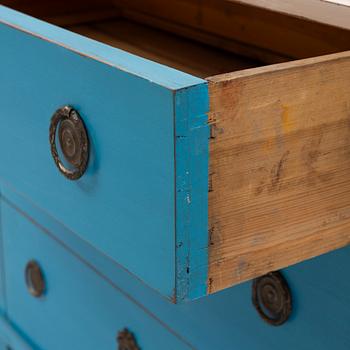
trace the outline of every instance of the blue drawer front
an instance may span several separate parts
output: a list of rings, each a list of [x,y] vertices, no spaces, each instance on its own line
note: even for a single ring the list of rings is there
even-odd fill
[[[0,317],[5,311],[5,298],[4,273],[4,269],[3,250],[3,240],[2,231],[0,228]],[[1,215],[1,210],[0,212],[0,217]],[[1,216],[0,219],[1,221]]]
[[[282,271],[290,286],[293,298],[293,312],[290,320],[282,326],[274,327],[267,324],[259,317],[251,302],[251,282],[245,283],[199,301],[185,305],[180,305],[176,310],[168,311],[162,317],[166,320],[170,318],[170,314],[177,314],[173,319],[177,326],[173,327],[178,331],[183,330],[183,334],[199,349],[213,349],[216,343],[222,349],[245,350],[308,350],[312,349],[323,350],[335,349],[340,350],[350,350],[350,281],[348,272],[350,261],[350,246],[296,265]],[[186,318],[191,315],[197,315],[187,322]],[[206,335],[203,340],[202,334]]]
[[[350,349],[350,281],[347,277],[350,260],[350,247],[344,248],[294,266],[282,271],[292,289],[293,303],[293,313],[291,319],[285,324],[279,327],[270,326],[260,319],[251,302],[251,283],[245,283],[199,300],[178,305],[174,305],[118,267],[110,260],[73,235],[58,223],[53,221],[44,213],[10,192],[6,192],[8,196],[22,214],[29,213],[39,222],[44,223],[46,229],[53,233],[68,246],[75,250],[79,256],[89,262],[112,282],[120,286],[129,295],[151,313],[182,337],[196,349],[205,350],[215,349],[250,350],[308,350],[312,349],[325,350],[333,349],[346,350]]]
[[[122,266],[169,298],[175,299],[176,276],[186,280],[190,249],[196,253],[190,268],[201,286],[196,294],[204,294],[206,290],[207,198],[207,132],[197,133],[203,142],[188,144],[188,127],[198,130],[205,125],[208,94],[204,81],[173,69],[151,62],[9,10],[0,6],[0,40],[4,44],[0,58],[1,72],[0,101],[1,107],[0,158],[5,167],[0,168],[0,181],[8,184]],[[49,127],[52,114],[62,105],[71,105],[79,111],[87,127],[91,145],[91,155],[87,172],[80,180],[72,181],[64,178],[55,165],[50,153]],[[178,144],[185,156],[179,162],[182,166],[175,179],[175,132],[179,133]],[[190,294],[187,281],[178,283],[182,298]],[[200,153],[201,168],[194,164],[195,169],[184,168]],[[197,220],[187,218],[196,212],[195,206],[202,211]],[[177,223],[181,231],[176,234],[176,211],[181,215]],[[201,176],[191,180],[192,171],[197,169]],[[204,267],[202,271],[196,271],[194,264]],[[181,199],[176,207],[176,191]],[[180,125],[176,127],[176,118],[181,118]],[[181,254],[176,254],[176,247],[181,247]],[[191,118],[201,117],[192,124]],[[192,190],[196,198],[190,198]],[[192,146],[193,152],[187,152]],[[176,239],[182,240],[178,245]]]
[[[8,344],[0,339],[0,350],[9,350]]]
[[[120,292],[119,287],[112,285],[108,280],[101,278],[98,272],[90,267],[71,252],[67,250],[48,235],[9,206],[4,204],[2,208],[6,271],[7,312],[10,320],[33,344],[34,349],[58,350],[97,349],[116,349],[116,339],[118,332],[126,327],[135,334],[140,347],[144,349],[162,349],[165,343],[167,349],[179,350],[192,348],[177,335],[173,333],[141,307],[129,300],[127,295]],[[35,298],[28,291],[24,276],[25,267],[30,260],[38,261],[43,271],[46,282],[46,292],[43,297]]]
[[[8,321],[8,320],[3,317],[0,317],[0,349],[3,350],[33,350],[33,348],[14,328]]]

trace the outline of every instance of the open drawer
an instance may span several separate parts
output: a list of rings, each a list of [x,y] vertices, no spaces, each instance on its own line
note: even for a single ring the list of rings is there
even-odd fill
[[[0,7],[1,81],[0,175],[1,179],[125,268],[175,302],[203,296],[346,245],[350,242],[350,50],[350,30],[323,23],[315,14],[309,19],[226,0],[122,1],[45,1],[7,0],[3,4],[42,19],[38,20],[5,7]],[[79,180],[72,181],[61,175],[51,158],[48,131],[52,114],[62,105],[70,105],[78,110],[84,121],[90,141],[90,158],[86,172]],[[339,6],[342,16],[350,16],[349,8]]]

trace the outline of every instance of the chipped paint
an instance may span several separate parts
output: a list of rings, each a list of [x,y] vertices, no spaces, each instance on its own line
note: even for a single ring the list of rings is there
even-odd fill
[[[209,239],[208,228],[208,203],[209,173],[208,164],[210,129],[207,118],[208,104],[208,89],[206,84],[202,84],[195,87],[184,89],[176,93],[175,100],[175,134],[183,137],[175,137],[176,188],[176,282],[175,299],[177,303],[187,300],[191,300],[206,295],[207,291],[208,263],[208,243]]]

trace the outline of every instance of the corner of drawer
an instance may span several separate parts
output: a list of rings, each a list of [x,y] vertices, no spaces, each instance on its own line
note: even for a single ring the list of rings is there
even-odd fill
[[[209,141],[210,133],[207,114],[209,109],[208,87],[207,82],[176,91],[174,97],[175,163],[176,221],[176,284],[174,296],[174,302],[179,303],[183,301],[196,299],[207,294],[208,256],[208,187]]]

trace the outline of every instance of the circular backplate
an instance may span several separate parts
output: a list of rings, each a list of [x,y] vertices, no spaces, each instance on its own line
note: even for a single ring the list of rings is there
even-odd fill
[[[33,260],[27,263],[25,270],[25,279],[28,290],[33,297],[39,297],[43,295],[45,291],[45,282],[43,274],[41,269],[39,265],[36,261]]]
[[[279,272],[272,272],[253,280],[252,291],[252,300],[255,307],[261,317],[270,324],[276,326],[280,325],[287,321],[292,311],[292,301],[290,289],[286,281]]]
[[[140,350],[139,346],[137,345],[136,340],[133,334],[126,328],[124,329],[118,333],[117,340],[118,346],[118,350]]]
[[[62,174],[69,179],[75,180],[81,177],[86,170],[88,164],[89,154],[89,142],[87,132],[83,121],[77,111],[68,105],[57,110],[52,117],[50,127],[49,135],[52,156],[57,167]],[[56,134],[58,134],[59,143],[61,152],[65,160],[65,162],[61,159],[56,144]],[[63,164],[67,162],[69,166]]]

